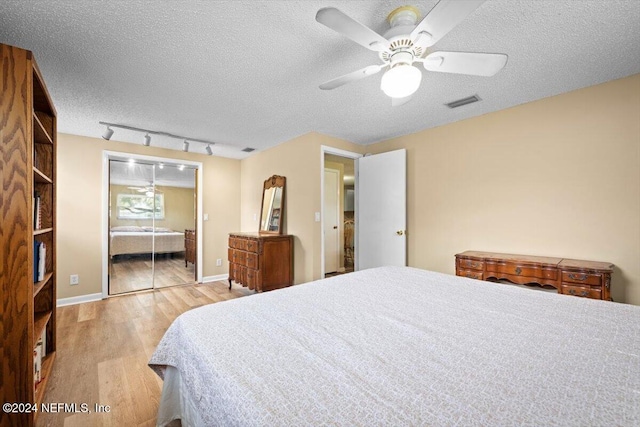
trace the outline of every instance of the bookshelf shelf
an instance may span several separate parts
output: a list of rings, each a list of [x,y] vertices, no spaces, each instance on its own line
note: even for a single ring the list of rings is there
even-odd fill
[[[44,183],[51,184],[53,183],[52,179],[47,176],[41,171],[35,167],[33,169],[35,181],[39,183]]]
[[[53,232],[53,228],[44,228],[42,229],[37,229],[33,230],[33,235],[35,236]]]
[[[34,298],[36,297],[39,292],[40,292],[53,276],[53,272],[48,272],[50,273],[46,273],[42,281],[41,281],[34,283]]]
[[[47,132],[44,127],[44,126],[34,111],[33,119],[34,125],[34,142],[37,144],[53,144],[53,141],[51,137]]]
[[[1,181],[5,184],[0,195],[0,206],[12,205],[3,219],[3,226],[13,232],[0,234],[0,243],[11,257],[6,257],[4,274],[0,275],[3,309],[0,313],[0,324],[12,326],[4,328],[3,357],[0,375],[1,380],[0,397],[1,402],[43,402],[47,383],[52,372],[56,351],[56,237],[57,232],[56,211],[56,170],[57,126],[56,111],[32,52],[0,43],[0,74],[5,84],[0,88],[0,111],[4,112],[0,125],[0,155],[11,160],[0,169]],[[0,414],[0,424],[5,425],[34,427],[36,414],[30,413]],[[46,272],[41,281],[33,280],[38,271]],[[35,346],[43,335],[45,347]],[[36,384],[38,370],[42,380]],[[35,263],[41,256],[42,262]]]
[[[43,331],[51,317],[52,311],[45,312],[35,313],[34,318],[34,337],[32,345],[35,348],[37,341],[42,334]]]

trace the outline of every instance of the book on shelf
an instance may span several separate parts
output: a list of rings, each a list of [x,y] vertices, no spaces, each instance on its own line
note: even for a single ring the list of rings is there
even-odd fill
[[[46,267],[46,247],[45,243],[34,239],[33,267],[34,279],[34,283],[36,282],[43,281]]]
[[[34,351],[34,385],[37,385],[41,380],[41,373],[42,351],[42,343],[38,342]]]
[[[34,217],[33,215],[34,221],[34,229],[38,230],[42,228],[42,219],[41,198],[39,193],[35,191],[34,195],[33,200],[34,213],[33,211]]]
[[[33,251],[33,279],[34,283],[38,281],[37,278],[38,278],[39,258],[39,242],[36,240],[34,240]]]
[[[37,342],[34,351],[34,385],[37,385],[43,379],[42,374],[42,361],[46,354],[46,326],[42,332],[42,333]]]

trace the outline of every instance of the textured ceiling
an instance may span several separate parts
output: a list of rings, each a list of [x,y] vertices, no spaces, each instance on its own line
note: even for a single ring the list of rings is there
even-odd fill
[[[362,144],[368,144],[640,72],[640,2],[607,0],[488,0],[433,47],[437,50],[507,53],[509,60],[504,70],[490,78],[428,72],[424,70],[421,87],[409,103],[395,108],[379,88],[381,73],[331,91],[318,90],[320,83],[378,62],[377,55],[314,21],[318,9],[333,5],[379,33],[386,31],[385,16],[407,0],[347,1],[57,1],[3,0],[0,4],[0,42],[33,50],[59,112],[59,132],[98,137],[105,131],[99,120],[219,142],[213,154],[237,159],[249,156],[239,150],[247,146],[262,150],[313,130]],[[451,111],[442,104],[477,93],[483,101]],[[112,140],[141,143],[142,134],[116,130]],[[181,141],[155,137],[152,144],[181,149]],[[437,3],[433,0],[414,2],[423,14]],[[204,145],[193,143],[190,150],[204,153]]]
[[[123,159],[110,161],[110,183],[117,185],[150,186],[148,185],[189,188],[195,188],[195,173],[193,167],[165,164],[161,164],[158,162],[141,161],[139,160],[135,162]]]

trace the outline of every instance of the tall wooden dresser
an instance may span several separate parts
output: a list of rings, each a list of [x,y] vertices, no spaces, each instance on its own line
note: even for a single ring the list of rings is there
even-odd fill
[[[185,266],[186,268],[189,262],[195,265],[196,259],[196,239],[195,230],[186,229],[184,234],[185,238]]]
[[[257,233],[230,233],[229,238],[228,258],[229,264],[229,286],[230,290],[233,281],[258,292],[273,290],[293,285],[293,235],[269,235]]]

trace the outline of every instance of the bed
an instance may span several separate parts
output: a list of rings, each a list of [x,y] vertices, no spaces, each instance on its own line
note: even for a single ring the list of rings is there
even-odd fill
[[[485,282],[406,267],[384,267],[347,274],[279,290],[201,307],[184,313],[173,322],[158,345],[148,364],[165,380],[157,421],[160,427],[180,417],[183,426],[279,426],[522,425],[640,426],[640,307],[604,301],[573,297]]]
[[[110,231],[110,239],[109,252],[111,257],[122,255],[157,253],[173,253],[185,251],[185,241],[183,232],[178,232],[165,228],[156,227],[154,232],[153,227],[123,226],[112,227]]]

